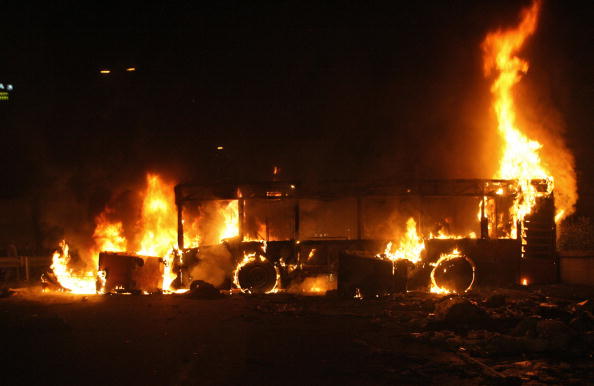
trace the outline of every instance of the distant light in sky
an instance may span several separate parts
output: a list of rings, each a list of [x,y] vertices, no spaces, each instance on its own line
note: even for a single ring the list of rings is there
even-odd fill
[[[222,150],[225,148],[223,146],[219,146],[218,145],[217,150]]]
[[[136,71],[136,68],[134,67],[128,67],[130,68],[126,68],[127,73],[128,72],[132,72]]]
[[[12,84],[8,84],[7,86],[7,90],[10,91],[14,90],[13,89],[13,85]]]
[[[110,74],[111,72],[111,71],[107,69],[100,70],[100,73],[103,74]]]

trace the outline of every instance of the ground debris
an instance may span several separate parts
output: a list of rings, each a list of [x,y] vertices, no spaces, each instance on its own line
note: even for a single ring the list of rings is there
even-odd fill
[[[570,327],[577,332],[585,332],[594,330],[594,317],[591,312],[587,311],[578,310],[578,311],[574,313],[573,317],[569,323]]]
[[[593,378],[594,330],[590,294],[563,298],[559,292],[553,298],[546,287],[540,293],[527,288],[499,288],[456,295],[441,296],[419,292],[396,294],[387,298],[358,300],[324,296],[309,296],[281,293],[265,295],[238,294],[224,297],[217,301],[187,301],[192,294],[181,296],[133,297],[88,297],[88,301],[70,295],[56,304],[25,301],[21,291],[0,303],[0,326],[37,350],[56,349],[62,352],[64,342],[77,349],[69,353],[76,366],[64,365],[69,369],[86,364],[84,374],[100,372],[114,362],[112,354],[123,350],[126,358],[139,358],[138,367],[145,369],[150,357],[141,355],[163,346],[186,357],[200,350],[200,359],[189,362],[186,369],[189,379],[201,379],[219,365],[223,377],[229,377],[228,369],[243,366],[251,375],[262,374],[261,384],[282,383],[288,374],[301,374],[310,381],[333,372],[341,376],[339,383],[348,384],[350,379],[359,384],[588,384]],[[79,360],[77,354],[89,347],[102,349],[99,363]],[[162,316],[143,326],[155,335],[167,338],[146,341],[146,331],[136,327],[158,314]],[[194,294],[200,299],[213,289],[206,283],[195,289]],[[225,378],[227,384],[237,384],[248,379],[242,374],[232,379]],[[151,365],[166,375],[169,367],[158,368],[163,359],[157,358]],[[179,342],[189,341],[190,352],[181,350]],[[39,355],[41,365],[53,356]],[[278,375],[273,383],[267,378],[271,372]],[[323,378],[324,383],[330,383],[336,379]],[[99,316],[89,317],[90,311],[97,312]],[[323,364],[319,373],[314,363]]]
[[[304,308],[303,306],[296,303],[266,303],[262,304],[255,305],[255,309],[261,312],[268,313],[284,313],[295,314],[303,312]]]
[[[507,296],[503,294],[494,294],[490,296],[489,296],[485,302],[484,305],[487,307],[491,308],[495,308],[502,307],[506,305],[506,302]]]
[[[463,327],[484,323],[488,321],[489,317],[485,311],[474,302],[462,297],[450,297],[436,304],[435,309],[435,315],[438,320],[450,324]]]
[[[405,323],[411,328],[408,336],[411,341],[446,350],[455,351],[463,360],[481,371],[483,378],[482,384],[582,384],[584,379],[593,379],[594,369],[592,362],[594,355],[594,305],[589,298],[563,297],[560,289],[555,296],[549,296],[548,288],[544,287],[538,291],[497,289],[495,293],[486,291],[458,296],[447,296],[435,301],[435,311],[416,316]],[[398,310],[414,309],[406,304],[393,307],[391,317],[398,320]],[[408,310],[408,315],[423,314],[421,306],[414,313]]]
[[[200,280],[196,280],[191,283],[190,290],[187,295],[189,298],[196,299],[219,299],[225,297],[213,285],[207,282]]]
[[[570,312],[567,311],[562,305],[548,302],[543,302],[539,304],[536,312],[542,317],[548,319],[561,319],[568,320],[571,316]]]
[[[586,299],[586,300],[576,303],[574,307],[572,308],[575,310],[587,311],[591,313],[594,312],[594,302],[590,299]]]
[[[561,321],[557,320],[547,319],[538,322],[536,327],[537,329],[537,336],[542,339],[546,340],[548,344],[548,349],[552,351],[559,350],[567,350],[572,340],[575,336],[575,332],[571,328]]]
[[[516,336],[521,336],[536,337],[536,332],[537,324],[540,319],[540,316],[530,316],[532,317],[527,317],[518,322],[518,323],[511,331],[511,335]]]

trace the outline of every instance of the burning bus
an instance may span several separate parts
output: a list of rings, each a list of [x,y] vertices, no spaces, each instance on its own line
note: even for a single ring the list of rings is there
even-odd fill
[[[535,0],[522,14],[516,26],[489,32],[481,44],[484,74],[491,80],[492,108],[500,140],[499,160],[488,168],[496,170],[492,179],[390,181],[373,184],[331,183],[312,186],[276,181],[257,184],[179,184],[166,184],[156,175],[148,175],[141,212],[132,236],[125,237],[122,223],[106,214],[97,217],[93,246],[89,251],[90,268],[74,278],[66,243],[53,256],[54,283],[72,291],[170,291],[187,289],[195,280],[212,283],[216,287],[254,293],[270,293],[281,289],[305,292],[321,292],[336,287],[341,293],[374,295],[407,289],[426,289],[438,293],[463,292],[475,285],[496,285],[515,283],[553,282],[557,280],[556,224],[573,213],[577,197],[576,180],[572,157],[561,140],[548,140],[546,150],[521,127],[513,90],[529,67],[528,62],[517,55],[536,29],[541,3]]]
[[[224,184],[214,185],[180,184],[173,189],[154,175],[148,175],[142,223],[147,227],[135,243],[138,252],[126,251],[129,243],[124,237],[121,222],[110,223],[103,214],[97,218],[96,239],[102,243],[98,250],[97,271],[75,276],[65,271],[68,262],[59,263],[61,258],[70,256],[65,243],[54,257],[53,271],[63,287],[76,292],[171,292],[187,290],[195,280],[211,283],[219,289],[252,293],[269,293],[281,290],[304,293],[322,293],[335,289],[345,295],[378,296],[404,290],[430,290],[438,293],[463,292],[475,285],[508,285],[526,280],[533,282],[555,282],[557,265],[555,249],[554,196],[547,180],[534,180],[531,184],[537,193],[535,210],[521,221],[513,215],[521,190],[514,180],[427,180],[396,184],[327,183],[311,188],[288,182],[275,182],[236,185]],[[175,194],[160,195],[168,189],[174,190]],[[142,249],[142,242],[154,247]],[[161,238],[161,249],[155,248]]]
[[[425,289],[459,292],[466,290],[475,282],[479,285],[500,285],[518,283],[529,276],[531,282],[554,281],[556,277],[554,200],[547,181],[532,181],[538,192],[537,208],[529,218],[519,222],[509,214],[519,192],[517,184],[509,180],[426,180],[407,184],[376,184],[372,185],[332,184],[307,190],[295,184],[278,182],[235,186],[230,185],[211,187],[202,185],[182,184],[175,187],[178,216],[178,244],[180,252],[178,283],[186,287],[192,279],[210,280],[217,269],[222,272],[227,261],[234,273],[216,283],[228,288],[235,287],[251,293],[265,293],[281,289],[290,289],[308,281],[312,284],[299,287],[305,292],[338,287],[340,292],[350,293],[364,286],[378,296],[380,290],[389,293],[398,288]],[[201,244],[195,230],[212,229],[212,208],[231,207],[237,211],[237,234],[232,238]],[[457,255],[448,259],[440,258],[457,249]],[[446,264],[457,278],[448,278]],[[402,220],[395,226],[394,213]],[[453,284],[441,287],[438,282]],[[465,207],[466,211],[451,209]],[[467,280],[467,285],[456,283]]]

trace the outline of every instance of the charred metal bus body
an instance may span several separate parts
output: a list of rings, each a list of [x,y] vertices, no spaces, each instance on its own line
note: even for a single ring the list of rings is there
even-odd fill
[[[428,288],[431,266],[442,254],[457,248],[476,263],[476,284],[489,286],[519,283],[528,276],[531,283],[557,281],[557,259],[555,251],[555,231],[553,194],[542,195],[533,214],[514,228],[509,218],[509,208],[518,193],[515,181],[503,180],[468,179],[464,180],[426,180],[400,184],[369,184],[327,183],[312,189],[288,182],[272,182],[238,185],[211,185],[181,184],[174,188],[178,213],[178,245],[182,255],[177,263],[178,285],[187,287],[193,279],[191,271],[202,263],[204,255],[223,248],[235,266],[248,254],[262,255],[265,259],[242,266],[238,273],[242,288],[258,293],[270,291],[278,280],[282,289],[311,276],[326,275],[338,281],[338,290],[348,292],[367,282],[380,280],[373,292],[390,291],[402,285],[394,284],[395,266],[381,257],[388,241],[397,239],[397,232],[391,232],[386,224],[399,222],[402,226],[407,217],[413,217],[422,234],[429,235],[442,218],[454,217],[449,223],[466,223],[466,228],[454,230],[467,236],[453,238],[435,235],[427,240],[422,263],[405,268],[406,288]],[[202,244],[193,248],[186,245],[184,231],[186,210],[215,201],[237,201],[239,235],[220,244]],[[546,192],[547,181],[532,181],[538,191]],[[227,272],[227,279],[218,287],[230,289],[234,278]],[[253,232],[257,222],[259,232]],[[382,274],[391,270],[391,276]]]

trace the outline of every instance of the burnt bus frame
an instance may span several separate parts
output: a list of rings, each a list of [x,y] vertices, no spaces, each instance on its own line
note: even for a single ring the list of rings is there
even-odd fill
[[[299,203],[301,199],[317,199],[328,200],[346,198],[354,198],[356,202],[356,238],[352,242],[363,242],[363,202],[365,198],[400,196],[416,197],[420,200],[430,197],[477,197],[481,199],[480,240],[489,240],[488,223],[484,208],[487,199],[491,197],[514,197],[518,194],[516,181],[503,179],[429,179],[397,183],[382,181],[366,184],[341,181],[329,181],[311,186],[301,186],[297,183],[288,181],[274,181],[239,184],[180,184],[175,187],[175,200],[177,208],[178,246],[180,250],[184,250],[183,214],[185,205],[191,202],[222,200],[238,200],[239,238],[243,242],[245,234],[245,202],[253,199],[294,200],[293,217],[294,222],[292,244],[323,241],[330,243],[338,241],[324,239],[300,240],[300,207]],[[523,224],[517,223],[517,233],[513,239],[506,239],[506,243],[515,242],[521,251],[521,234]],[[546,192],[548,188],[548,180],[533,180],[532,184],[541,192]],[[515,281],[521,280],[517,274]],[[552,240],[554,250],[556,241]],[[518,254],[517,258],[519,266],[520,257]],[[430,240],[439,244],[439,240]],[[549,200],[553,200],[552,193]]]

